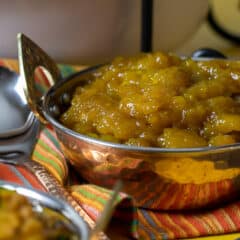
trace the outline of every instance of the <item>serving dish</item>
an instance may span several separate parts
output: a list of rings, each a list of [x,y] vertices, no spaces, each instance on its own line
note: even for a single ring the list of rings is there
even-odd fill
[[[234,168],[238,169],[238,158],[240,151],[240,143],[229,145],[213,147],[189,148],[171,148],[139,147],[120,144],[99,140],[76,132],[62,125],[59,120],[59,116],[67,109],[71,101],[72,94],[77,86],[86,84],[89,79],[93,78],[94,73],[99,66],[92,67],[72,75],[66,79],[60,79],[60,74],[52,60],[35,44],[29,39],[23,35],[20,35],[19,56],[21,74],[25,78],[26,90],[30,105],[36,115],[40,117],[42,121],[50,123],[55,129],[62,151],[65,157],[86,180],[92,183],[111,188],[118,179],[123,180],[123,190],[134,197],[137,205],[142,207],[154,209],[188,209],[213,206],[223,201],[231,200],[237,196],[238,184],[238,174],[232,179],[227,178],[223,180],[214,182],[197,183],[191,180],[183,182],[175,182],[168,179],[164,179],[161,175],[161,168],[156,171],[156,166],[165,159],[173,159],[172,163],[181,163],[181,159],[190,159],[200,163],[204,160],[212,163],[215,169],[225,169]],[[37,94],[33,76],[34,71],[37,66],[42,66],[49,71],[53,79],[58,80],[45,94]],[[207,52],[198,52],[193,55],[195,62],[202,57]],[[213,57],[223,57],[223,55],[211,51],[207,59]],[[170,197],[171,201],[166,201],[166,196]],[[27,51],[23,51],[23,45]]]
[[[45,216],[49,216],[49,217],[53,216],[55,220],[59,222],[53,223],[52,228],[54,228],[54,225],[57,231],[57,226],[61,226],[58,224],[64,224],[66,230],[75,235],[75,239],[88,239],[89,233],[87,226],[80,216],[68,205],[64,202],[49,195],[45,193],[29,188],[18,185],[10,182],[4,181],[0,181],[0,191],[7,191],[7,193],[13,193],[17,197],[22,196],[28,200],[33,210],[37,215],[40,219]],[[2,193],[3,198],[7,195]],[[14,207],[13,202],[12,203],[11,207]],[[1,205],[2,208],[6,205]],[[18,201],[21,201],[19,197]],[[13,201],[13,199],[8,200]],[[18,209],[17,207],[14,208]]]

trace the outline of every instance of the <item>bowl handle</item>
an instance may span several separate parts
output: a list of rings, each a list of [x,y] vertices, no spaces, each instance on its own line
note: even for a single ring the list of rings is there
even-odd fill
[[[192,53],[192,58],[217,58],[226,59],[227,57],[219,51],[218,51],[214,49],[208,48],[201,48],[199,49],[198,49]]]
[[[57,65],[39,46],[26,36],[20,32],[17,36],[18,44],[18,56],[20,73],[25,94],[29,105],[31,109],[39,120],[43,123],[48,123],[43,114],[42,107],[42,102],[44,94],[48,91],[49,88],[62,78],[60,71],[57,66]],[[37,67],[41,67],[47,79],[43,86],[39,84],[35,78],[35,72]]]

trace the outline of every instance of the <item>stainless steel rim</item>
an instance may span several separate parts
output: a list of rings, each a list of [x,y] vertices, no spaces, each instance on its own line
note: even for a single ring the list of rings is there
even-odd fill
[[[87,240],[89,235],[89,231],[86,224],[84,222],[76,212],[67,204],[65,202],[55,198],[45,193],[31,188],[27,188],[10,182],[4,181],[0,181],[0,188],[9,190],[17,192],[17,193],[30,199],[38,202],[42,205],[60,213],[68,219],[73,224],[76,231],[81,240]]]
[[[74,78],[93,71],[100,66],[95,66],[73,74],[64,80],[59,82],[55,85],[51,87],[43,97],[43,105],[42,103],[44,117],[57,129],[73,137],[87,142],[93,144],[124,150],[142,152],[157,153],[161,152],[162,153],[204,153],[208,154],[209,153],[220,152],[228,150],[233,150],[240,149],[240,143],[234,143],[236,144],[218,146],[194,148],[169,148],[147,147],[141,147],[131,146],[123,144],[115,143],[108,142],[87,136],[76,132],[68,128],[63,125],[52,116],[49,108],[49,104],[51,96],[51,94],[54,94],[55,90],[67,81],[69,81]],[[201,58],[201,60],[206,59],[204,60],[209,60],[209,58]]]

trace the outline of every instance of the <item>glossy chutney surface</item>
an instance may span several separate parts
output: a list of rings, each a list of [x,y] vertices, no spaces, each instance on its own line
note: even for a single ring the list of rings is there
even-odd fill
[[[239,142],[240,134],[240,110],[238,96],[240,89],[240,62],[220,60],[196,61],[189,59],[182,59],[174,55],[157,52],[150,54],[142,54],[129,58],[118,57],[109,64],[98,69],[94,74],[94,79],[86,85],[77,87],[73,96],[71,105],[67,111],[62,114],[60,121],[66,126],[77,132],[106,141],[139,146],[170,148],[182,148],[225,145]]]

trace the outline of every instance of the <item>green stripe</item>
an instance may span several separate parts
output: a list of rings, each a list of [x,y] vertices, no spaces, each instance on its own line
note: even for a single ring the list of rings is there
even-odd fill
[[[45,94],[47,92],[48,88],[47,87],[40,84],[36,84],[37,91],[42,94]]]
[[[49,146],[41,139],[39,139],[38,144],[43,147],[43,148],[49,152],[51,152],[51,154],[58,158],[60,161],[59,157],[60,157],[56,151],[55,151]]]
[[[108,189],[97,186],[94,187],[100,192],[105,193],[112,195],[112,193],[113,195],[112,190],[108,190]],[[116,199],[117,202],[119,202],[123,199],[120,195],[119,193]]]
[[[35,150],[33,154],[33,156],[35,156],[42,160],[43,161],[50,164],[50,165],[54,167],[54,168],[57,172],[59,175],[62,180],[63,178],[63,176],[62,171],[58,164],[54,163],[56,162],[52,160],[48,158],[47,158],[41,154],[37,151]]]
[[[131,230],[132,233],[136,233],[138,230],[138,226],[139,222],[138,219],[134,218],[132,221]]]
[[[107,200],[104,199],[100,197],[95,195],[95,194],[90,192],[85,189],[79,188],[81,189],[76,190],[79,192],[76,192],[88,198],[89,199],[96,201],[97,201],[103,205],[105,205],[107,201]]]
[[[111,190],[97,186],[94,186],[95,190],[96,189],[100,192],[110,194],[111,192]]]
[[[68,65],[60,64],[59,63],[59,67],[63,77],[66,77],[75,72],[77,71],[75,70],[74,67]]]
[[[47,129],[44,129],[44,133],[47,137],[48,138],[49,138],[52,143],[59,149],[60,149],[60,145],[58,141],[54,135]]]

